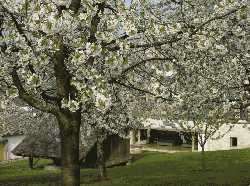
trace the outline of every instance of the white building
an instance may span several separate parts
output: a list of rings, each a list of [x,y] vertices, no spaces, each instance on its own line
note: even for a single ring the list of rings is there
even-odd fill
[[[143,123],[144,127],[136,131],[130,131],[132,136],[130,140],[130,144],[141,144],[156,143],[159,145],[175,146],[190,147],[194,151],[203,151],[198,141],[198,134],[194,135],[190,134],[190,138],[186,139],[182,134],[188,135],[177,123],[174,127],[170,126],[164,124],[162,120],[158,120],[147,118]],[[232,130],[226,133],[229,129],[231,125],[224,125],[220,127],[218,131],[216,131],[214,135],[208,138],[205,144],[204,149],[206,151],[226,150],[235,149],[241,149],[250,147],[250,124],[243,121],[239,121],[232,129]],[[217,137],[220,132],[220,135],[226,134],[219,139],[215,140],[211,139]],[[205,135],[203,130],[201,133],[202,139],[204,139]],[[147,136],[148,130],[151,127],[150,136]],[[193,127],[193,122],[188,122],[189,126]],[[196,132],[193,129],[192,132]]]
[[[210,137],[205,145],[204,150],[207,151],[226,150],[234,149],[238,149],[249,148],[250,146],[250,124],[240,122],[236,124],[235,125],[232,129],[232,130],[225,134],[224,137],[221,138],[217,140],[212,140],[211,137]],[[219,132],[222,134],[224,134],[227,130],[228,132],[228,126],[226,125],[220,127],[220,131],[219,129],[212,137],[217,137]],[[202,150],[199,144],[198,146],[198,151],[200,151]],[[206,134],[202,134],[203,138],[205,135]]]

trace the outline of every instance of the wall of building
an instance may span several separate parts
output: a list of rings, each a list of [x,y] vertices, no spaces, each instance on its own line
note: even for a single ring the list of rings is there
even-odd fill
[[[8,140],[7,145],[7,160],[9,160],[19,158],[24,158],[21,156],[16,156],[11,153],[11,152],[24,138],[28,135],[12,135],[14,136],[9,136],[3,137]]]
[[[217,140],[213,140],[210,138],[209,137],[207,150],[210,151],[222,150],[239,149],[246,148],[250,147],[250,132],[248,128],[248,127],[250,127],[249,123],[245,128],[243,128],[244,124],[235,124],[235,125],[230,132],[229,132],[223,137]],[[229,125],[224,125],[220,127],[220,130],[215,133],[212,137],[213,138],[217,137],[219,135],[219,131],[221,135],[225,133],[225,132],[229,130]],[[230,142],[230,138],[232,137],[236,137],[237,139],[237,146],[231,146]]]

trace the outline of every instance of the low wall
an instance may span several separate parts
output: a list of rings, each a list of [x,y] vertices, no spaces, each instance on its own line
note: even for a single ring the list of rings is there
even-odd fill
[[[53,165],[44,165],[44,170],[61,170],[61,166]]]
[[[52,164],[46,164],[48,165],[44,165],[44,170],[61,170],[61,166],[56,165]],[[86,169],[86,167],[82,166],[80,166],[80,169]]]
[[[130,145],[130,152],[131,154],[142,153],[142,149],[143,145]]]
[[[20,158],[6,161],[0,161],[0,165],[3,164],[14,162],[19,161],[26,160],[30,159],[27,157],[23,157],[25,158]]]

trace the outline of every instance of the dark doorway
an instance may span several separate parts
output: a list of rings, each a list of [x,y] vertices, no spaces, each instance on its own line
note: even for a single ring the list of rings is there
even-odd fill
[[[155,143],[155,141],[159,141],[160,134],[159,134],[158,130],[156,130],[152,129],[150,132],[149,144],[150,143]]]
[[[184,142],[183,139],[185,139],[186,143],[188,143],[192,142],[192,135],[193,134],[184,132],[168,131],[158,130],[152,129],[150,132],[149,144],[150,143],[156,143],[156,141],[158,141],[162,139],[165,140],[174,140],[176,146],[180,146],[185,143]],[[195,145],[198,145],[198,134],[195,134]],[[183,134],[183,138],[182,136]]]

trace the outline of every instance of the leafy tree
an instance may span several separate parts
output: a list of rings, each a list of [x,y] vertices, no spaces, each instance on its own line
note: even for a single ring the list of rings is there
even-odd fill
[[[129,131],[137,129],[142,127],[140,120],[134,117],[132,113],[128,108],[129,104],[123,103],[122,98],[125,95],[119,94],[119,90],[117,86],[113,85],[109,92],[109,98],[105,98],[105,97],[98,94],[97,99],[93,102],[92,106],[87,112],[82,115],[82,118],[84,122],[82,127],[86,129],[82,131],[89,131],[89,128],[93,130],[97,137],[97,148],[98,170],[98,180],[107,180],[106,170],[104,158],[104,145],[103,141],[108,135],[116,134],[123,138],[130,139]],[[103,103],[107,104],[107,108],[103,107]],[[102,104],[98,106],[98,103]]]
[[[175,124],[177,124],[186,132],[193,135],[198,134],[198,142],[202,148],[202,171],[205,171],[205,158],[204,147],[208,139],[217,140],[221,138],[230,131],[231,131],[235,124],[238,120],[238,114],[233,107],[230,107],[230,105],[225,103],[219,103],[207,104],[202,101],[200,102],[196,100],[190,101],[190,99],[186,99],[188,100],[183,101],[182,100],[180,104],[176,104],[172,109],[169,108],[169,112],[171,110],[171,113],[168,118],[166,124],[171,125],[175,128]],[[226,130],[223,134],[219,131],[222,126]],[[179,112],[178,109],[183,113],[181,115],[177,114]]]
[[[250,98],[243,92],[249,89],[249,84],[243,83],[249,72],[247,59],[249,51],[246,44],[249,42],[248,32],[249,23],[247,5],[238,1],[178,1],[160,1],[157,3],[148,5],[155,16],[154,23],[154,31],[150,33],[154,42],[165,42],[165,38],[170,39],[169,43],[154,47],[154,53],[160,56],[171,59],[165,62],[165,71],[172,71],[172,76],[157,76],[158,86],[156,89],[162,96],[168,98],[168,102],[164,102],[166,106],[168,121],[164,124],[169,124],[180,123],[184,130],[190,132],[194,128],[199,135],[199,142],[202,147],[203,171],[205,171],[204,146],[208,137],[212,136],[223,124],[232,124],[238,121],[238,113],[233,109],[237,108],[241,109],[249,105],[246,100]],[[162,29],[166,25],[171,28],[177,29],[175,31]],[[200,132],[205,132],[205,139],[201,139]],[[193,127],[187,125],[188,121],[192,121]],[[228,130],[229,132],[234,125],[230,125]],[[246,104],[243,107],[242,102]],[[219,135],[217,139],[222,136]]]

